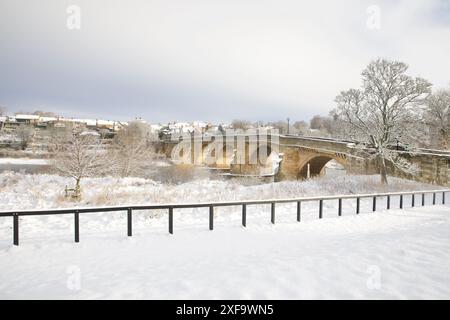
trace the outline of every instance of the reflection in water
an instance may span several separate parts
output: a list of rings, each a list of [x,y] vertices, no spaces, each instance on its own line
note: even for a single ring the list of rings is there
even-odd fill
[[[221,170],[210,169],[203,167],[187,165],[173,165],[168,162],[164,163],[159,162],[158,164],[150,164],[141,177],[164,183],[177,184],[205,178],[216,179],[233,178],[230,176],[221,176],[224,172]],[[14,161],[10,162],[4,161],[0,163],[0,172],[7,171],[19,172],[29,174],[57,174],[51,165],[35,162],[26,163],[26,161],[13,163]],[[325,168],[326,172],[325,175],[334,176],[345,175],[346,173],[345,169],[334,161],[330,161]],[[240,177],[240,179],[247,183],[254,184],[267,182],[267,180],[261,179]],[[274,168],[270,167],[270,172],[273,172]],[[239,179],[239,177],[234,178]]]

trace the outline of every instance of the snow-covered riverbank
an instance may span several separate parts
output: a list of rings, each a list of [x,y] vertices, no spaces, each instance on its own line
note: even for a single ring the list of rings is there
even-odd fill
[[[86,178],[82,180],[83,199],[78,204],[65,200],[63,196],[66,185],[73,186],[73,179],[49,174],[27,174],[10,172],[0,172],[0,201],[3,210],[12,209],[28,209],[81,206],[124,205],[122,204],[169,203],[260,199],[343,194],[352,194],[434,189],[440,188],[435,185],[424,184],[392,177],[388,186],[379,185],[379,176],[326,176],[305,181],[287,181],[276,183],[255,184],[251,181],[208,179],[208,177],[177,184],[163,183],[141,178],[115,178],[111,177],[97,178]]]

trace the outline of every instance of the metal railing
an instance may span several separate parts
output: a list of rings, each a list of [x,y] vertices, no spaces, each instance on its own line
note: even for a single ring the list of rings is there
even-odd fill
[[[79,242],[80,238],[79,217],[79,213],[110,212],[127,211],[127,235],[132,237],[132,215],[133,211],[146,210],[156,210],[164,209],[168,210],[168,232],[173,235],[173,215],[174,209],[199,208],[209,208],[209,230],[213,230],[214,226],[214,207],[237,206],[242,206],[242,226],[247,227],[247,206],[252,205],[267,204],[271,204],[271,223],[275,225],[275,205],[278,203],[297,203],[297,221],[301,222],[301,204],[304,202],[319,201],[319,219],[323,219],[323,201],[338,200],[338,216],[342,216],[342,199],[356,199],[356,214],[360,213],[361,204],[361,199],[366,198],[372,198],[372,211],[377,211],[377,199],[381,197],[386,197],[386,209],[391,209],[391,197],[399,196],[399,209],[403,209],[404,205],[404,195],[411,195],[411,207],[416,207],[416,196],[421,194],[421,206],[425,206],[425,194],[432,194],[432,204],[436,205],[436,194],[442,194],[441,201],[444,205],[446,193],[450,192],[450,189],[442,189],[440,190],[432,190],[367,194],[345,195],[293,198],[285,199],[252,200],[198,203],[162,204],[123,206],[97,207],[65,208],[61,209],[24,210],[6,211],[0,211],[0,217],[13,217],[13,244],[19,246],[19,217],[32,216],[51,215],[74,214],[74,238],[75,242]]]

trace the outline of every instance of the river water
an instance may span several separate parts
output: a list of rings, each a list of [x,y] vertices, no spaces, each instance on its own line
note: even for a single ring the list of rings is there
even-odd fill
[[[203,167],[189,166],[179,166],[168,163],[161,163],[148,166],[142,176],[144,178],[151,179],[158,182],[176,184],[204,178],[218,179],[231,178],[226,176],[222,176],[219,171]],[[0,158],[0,172],[8,171],[19,172],[29,174],[50,174],[55,172],[51,165],[45,159],[31,159],[21,158],[17,159],[11,158]],[[332,166],[326,169],[326,175],[337,176],[346,174],[345,170]],[[268,181],[255,179],[254,184],[262,183]],[[243,177],[240,179],[249,180]]]

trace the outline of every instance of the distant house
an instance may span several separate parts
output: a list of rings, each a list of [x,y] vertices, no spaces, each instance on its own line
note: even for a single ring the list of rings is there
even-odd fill
[[[113,121],[111,120],[89,119],[62,119],[63,121],[67,121],[79,124],[82,124],[87,128],[91,130],[108,129],[106,130],[115,131],[119,130],[123,127],[124,123],[124,122]]]
[[[3,123],[2,126],[3,129],[13,129],[19,125],[21,124],[17,122],[15,117],[11,116],[6,116],[6,118]]]
[[[96,124],[98,129],[107,129],[113,131],[115,131],[116,127],[117,126],[116,121],[106,120],[97,120],[97,124]]]
[[[56,117],[48,117],[40,116],[38,121],[36,124],[37,127],[44,128],[48,128],[49,126],[50,125],[58,120]]]
[[[194,133],[195,129],[194,128],[191,124],[184,122],[175,122],[173,123],[169,123],[169,125],[168,126],[171,132],[172,136],[172,138],[175,137],[177,138],[182,136],[185,134],[190,134]]]
[[[33,124],[33,125],[38,123],[40,118],[38,115],[20,114],[16,114],[14,117],[17,123],[22,124]]]

